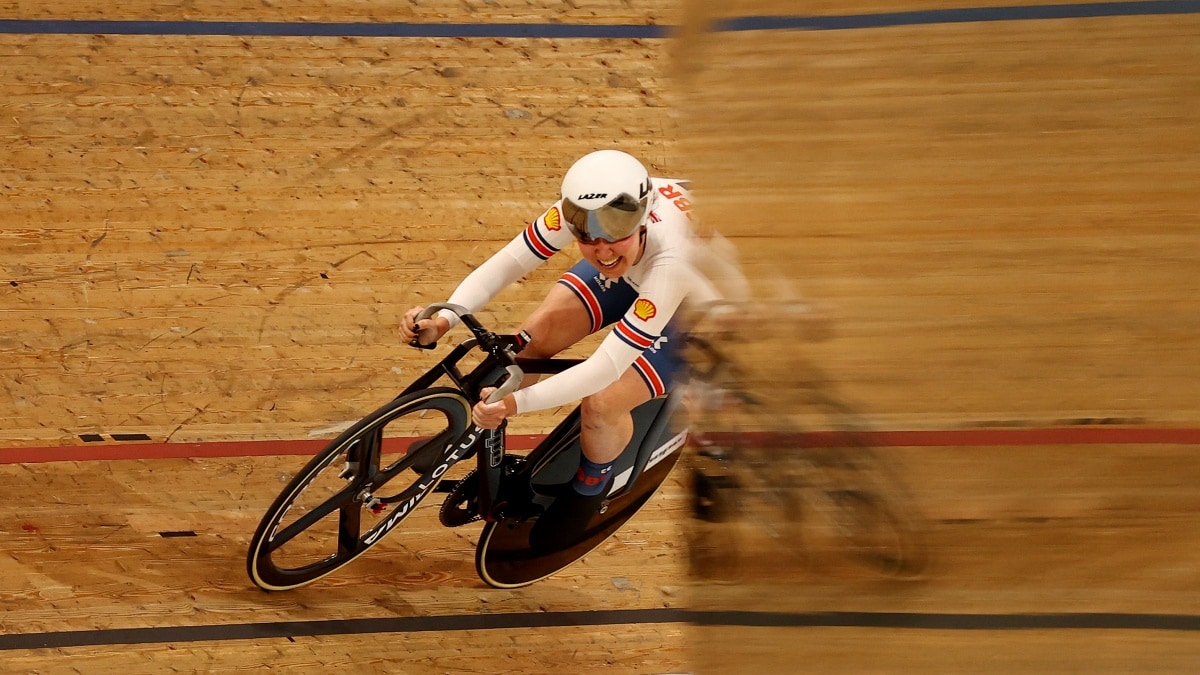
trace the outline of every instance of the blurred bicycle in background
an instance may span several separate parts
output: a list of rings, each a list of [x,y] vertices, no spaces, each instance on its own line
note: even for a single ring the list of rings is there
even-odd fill
[[[783,560],[808,567],[856,565],[870,573],[895,578],[912,578],[925,569],[924,521],[905,486],[871,443],[866,420],[836,396],[832,383],[800,353],[800,344],[828,337],[827,319],[807,303],[780,303],[767,307],[764,320],[777,328],[766,353],[745,343],[744,337],[701,328],[689,338],[687,355],[691,368],[685,404],[689,411],[692,518],[688,528],[692,577],[710,580],[735,580],[751,572],[757,562],[777,569]]]

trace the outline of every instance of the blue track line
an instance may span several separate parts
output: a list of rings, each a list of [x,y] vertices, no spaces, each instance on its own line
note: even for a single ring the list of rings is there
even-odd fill
[[[184,21],[54,20],[0,19],[0,34],[210,35],[241,36],[441,38],[660,39],[670,37],[675,29],[671,26],[621,24],[503,23],[395,23]],[[1200,0],[1147,0],[1137,1],[998,7],[982,7],[832,16],[770,16],[738,17],[717,22],[715,29],[724,32],[803,30],[819,31],[863,29],[937,24],[1183,14],[1200,14]]]
[[[802,613],[738,611],[702,611],[668,608],[643,609],[446,615],[206,625],[67,631],[36,633],[12,633],[0,635],[0,651],[142,644],[172,644],[205,641],[287,639],[316,636],[481,630],[507,630],[570,626],[574,627],[658,623],[687,623],[703,626],[731,626],[793,628],[880,628],[910,630],[966,631],[1063,630],[1111,630],[1200,632],[1200,615],[1098,613],[1022,614],[973,614],[881,612],[828,612]]]
[[[646,25],[623,25],[524,23],[341,23],[174,21],[18,20],[0,20],[0,33],[57,34],[162,35],[288,36],[297,37],[391,37],[444,38],[663,38],[668,36],[669,27]]]
[[[739,17],[720,22],[716,29],[722,32],[732,32],[766,30],[807,30],[818,31],[860,29],[938,24],[1065,19],[1200,13],[1200,0],[1152,0],[1145,1],[1041,5],[1035,6],[985,7],[911,11],[856,15],[807,17],[781,16]]]

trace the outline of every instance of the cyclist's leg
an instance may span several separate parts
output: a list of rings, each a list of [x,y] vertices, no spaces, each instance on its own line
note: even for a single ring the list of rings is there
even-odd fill
[[[615,383],[584,400],[581,412],[581,443],[585,458],[597,464],[611,463],[620,455],[630,441],[633,431],[632,410],[652,398],[666,393],[672,386],[674,374],[680,364],[680,356],[676,348],[677,339],[674,324],[668,324],[663,340],[645,351]]]
[[[670,383],[675,361],[672,329],[669,325],[665,337],[640,356],[632,367],[610,386],[583,400],[581,412],[581,441],[584,458],[575,485],[578,491],[591,493],[604,487],[600,480],[627,445],[633,434],[632,409],[652,398],[665,392]],[[624,280],[606,278],[593,266],[584,259],[566,272],[523,326],[533,338],[525,354],[536,357],[553,356],[588,335],[619,320],[637,298],[638,292]]]
[[[652,393],[636,368],[630,368],[613,384],[583,400],[581,412],[581,441],[583,453],[587,459],[598,464],[610,463],[620,455],[632,437],[634,427],[631,412],[634,408],[650,399]]]
[[[561,282],[553,286],[536,310],[528,316],[520,327],[532,337],[530,344],[522,351],[522,356],[534,358],[547,358],[552,357],[581,340],[592,332],[593,321],[582,301]]]
[[[636,297],[636,291],[620,280],[606,280],[587,260],[581,260],[561,276],[535,311],[528,316],[520,328],[532,337],[531,343],[522,351],[522,356],[533,358],[550,358],[621,317]],[[538,376],[534,375],[526,378],[525,387],[534,382]]]
[[[581,442],[583,453],[575,479],[538,521],[530,532],[530,543],[535,550],[552,551],[574,545],[596,515],[608,493],[613,464],[629,443],[634,431],[632,410],[654,397],[665,393],[670,386],[677,359],[672,343],[672,332],[668,328],[667,338],[642,354],[618,380],[604,389],[584,399],[581,408]]]
[[[542,347],[537,347],[538,334],[530,333],[535,339],[527,349],[537,349],[530,354],[542,357],[553,356],[587,336],[620,319],[637,297],[637,292],[621,279],[612,280],[604,278],[595,267],[585,260],[581,260],[563,275],[553,287],[542,304],[526,321],[522,328],[538,330],[544,337]]]
[[[520,327],[531,336],[531,342],[522,352],[522,356],[533,358],[551,358],[596,331],[603,325],[603,312],[599,298],[602,290],[595,278],[599,272],[585,260],[581,260],[560,278],[534,312],[530,314]],[[522,386],[529,386],[537,381],[541,375],[531,374],[526,376]]]
[[[535,356],[552,356],[589,334],[596,332],[620,319],[637,297],[637,292],[623,280],[606,278],[586,260],[581,260],[561,277],[543,304],[526,323],[540,328],[552,337],[542,349],[534,352]],[[594,463],[609,463],[618,456],[631,437],[633,426],[629,411],[648,398],[638,376],[627,372],[623,377],[604,390],[584,399],[581,407],[583,455]]]
[[[530,531],[530,545],[536,551],[552,551],[563,550],[578,543],[608,495],[614,463],[631,439],[634,428],[631,410],[651,398],[651,392],[637,370],[630,368],[615,382],[599,392],[584,399],[581,408],[581,443],[583,454],[575,476]]]

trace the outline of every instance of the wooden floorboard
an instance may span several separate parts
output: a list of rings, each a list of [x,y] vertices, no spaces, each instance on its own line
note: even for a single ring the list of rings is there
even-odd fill
[[[1200,249],[1195,246],[1200,154],[1200,16],[1187,7],[1162,16],[1135,2],[1109,17],[1097,3],[1072,3],[1074,18],[1045,18],[1034,0],[964,3],[935,0],[683,2],[332,2],[268,3],[225,0],[201,8],[141,1],[114,5],[6,3],[5,19],[186,22],[129,36],[66,30],[0,33],[0,383],[0,453],[67,447],[73,460],[0,462],[0,662],[11,672],[228,672],[283,667],[299,672],[1195,672],[1198,499]],[[286,454],[156,457],[149,448],[224,442],[316,441],[388,400],[437,357],[398,345],[396,323],[409,305],[443,300],[459,279],[555,198],[562,173],[578,155],[600,146],[636,153],[658,174],[693,177],[704,222],[730,236],[761,299],[806,298],[820,320],[740,325],[754,387],[784,399],[793,383],[818,383],[882,431],[978,433],[972,443],[888,442],[879,451],[911,493],[911,513],[923,522],[928,566],[902,579],[884,577],[833,548],[780,542],[788,523],[706,525],[691,517],[690,457],[631,524],[578,564],[525,590],[492,590],[474,574],[476,525],[446,530],[429,508],[345,570],[298,592],[264,594],[245,576],[244,551],[260,515],[304,457]],[[410,38],[187,34],[187,22],[275,22],[619,24],[686,29],[662,38]],[[515,326],[574,257],[570,254],[505,293],[480,316],[495,327]],[[850,28],[703,32],[710,20],[773,15],[852,19]],[[559,411],[514,419],[513,433],[536,436],[552,429]],[[137,434],[116,459],[88,453],[117,434]],[[1057,432],[1094,430],[1086,442]],[[1000,430],[1033,432],[1020,443]],[[444,630],[419,621],[446,617]]]

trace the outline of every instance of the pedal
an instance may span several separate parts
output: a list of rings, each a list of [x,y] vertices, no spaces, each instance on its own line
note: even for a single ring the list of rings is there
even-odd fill
[[[494,520],[505,520],[514,521],[518,524],[540,517],[546,509],[531,501],[522,501],[520,502],[507,502],[496,505],[493,509],[491,514]]]

